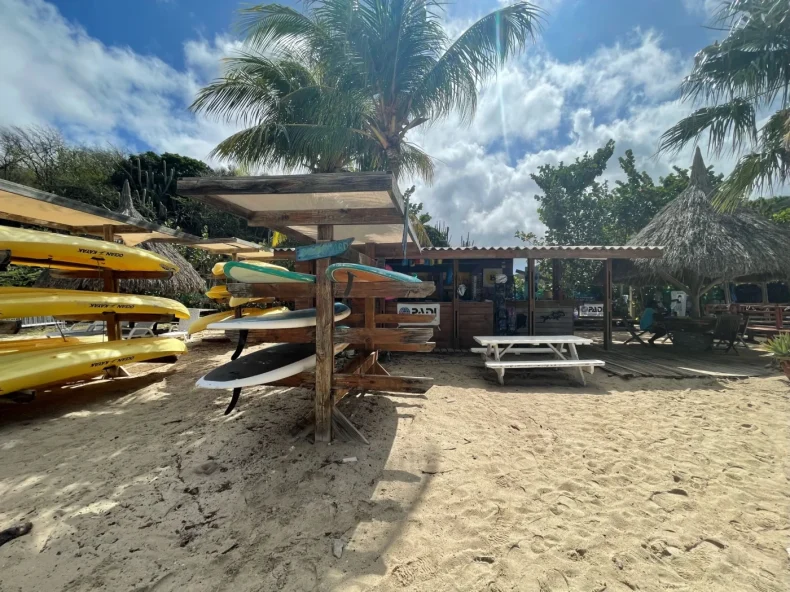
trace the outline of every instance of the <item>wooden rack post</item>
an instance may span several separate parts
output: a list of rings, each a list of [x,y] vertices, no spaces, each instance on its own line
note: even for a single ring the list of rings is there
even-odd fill
[[[327,276],[328,259],[316,259],[316,361],[315,374],[316,378],[315,399],[315,442],[331,442],[332,434],[332,414],[334,403],[332,388],[334,365],[334,346],[333,337],[334,315],[334,299],[331,281]],[[333,240],[334,226],[322,224],[317,227],[317,242],[324,242]]]
[[[120,324],[115,314],[109,314],[106,323],[108,341],[116,341],[122,339],[122,333],[120,328]],[[102,269],[103,289],[104,292],[110,292],[114,293],[119,291],[119,283],[112,270],[106,269]],[[110,242],[114,242],[114,227],[111,225],[106,225],[102,227],[103,233],[103,240]]]
[[[604,331],[603,335],[604,341],[604,350],[610,350],[612,343],[612,259],[608,257],[605,261],[604,286]]]

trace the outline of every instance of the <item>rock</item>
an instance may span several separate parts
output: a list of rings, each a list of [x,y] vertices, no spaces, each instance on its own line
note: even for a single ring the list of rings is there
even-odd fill
[[[341,539],[332,539],[332,552],[334,556],[338,559],[342,557],[343,552],[345,544]]]

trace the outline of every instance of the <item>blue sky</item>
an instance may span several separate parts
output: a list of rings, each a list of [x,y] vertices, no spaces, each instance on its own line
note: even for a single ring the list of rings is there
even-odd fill
[[[415,132],[409,137],[437,159],[437,175],[431,187],[416,179],[419,197],[434,216],[448,223],[457,239],[469,231],[478,244],[510,244],[516,229],[540,231],[533,196],[537,190],[529,175],[541,164],[571,160],[614,139],[617,143],[617,155],[632,147],[641,166],[657,177],[670,171],[673,164],[688,166],[690,154],[654,157],[659,135],[692,108],[677,101],[677,88],[696,51],[713,40],[715,33],[702,26],[710,22],[718,0],[539,0],[547,12],[543,36],[525,55],[510,62],[497,79],[482,89],[477,116],[469,128],[452,119]],[[240,2],[208,0],[139,0],[134,4],[112,0],[0,0],[0,125],[54,125],[71,140],[89,144],[111,144],[127,150],[174,151],[205,159],[216,143],[237,129],[233,123],[195,118],[186,108],[199,87],[220,74],[220,58],[237,48],[232,26]],[[504,0],[461,0],[449,6],[445,21],[449,31],[461,31],[477,17],[504,4]],[[615,180],[619,175],[613,158],[606,177]],[[732,165],[732,158],[714,163],[726,173]]]

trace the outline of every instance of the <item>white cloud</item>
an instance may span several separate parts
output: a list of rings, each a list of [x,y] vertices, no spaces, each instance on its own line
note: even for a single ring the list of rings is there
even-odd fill
[[[481,92],[477,116],[468,128],[452,117],[412,137],[437,159],[436,178],[432,187],[419,182],[416,196],[434,217],[448,223],[456,241],[469,232],[479,245],[516,245],[515,230],[542,232],[534,195],[540,192],[530,176],[540,165],[569,162],[587,152],[593,152],[613,138],[618,146],[603,179],[621,178],[617,157],[632,148],[640,168],[648,171],[655,179],[672,171],[672,165],[690,166],[691,148],[675,156],[654,157],[660,135],[690,111],[690,106],[675,99],[680,81],[690,64],[674,52],[662,49],[660,37],[652,32],[636,32],[631,43],[602,47],[585,60],[564,64],[539,50],[501,71],[499,78]],[[731,162],[717,162],[718,170],[730,170]],[[530,148],[522,155],[515,151],[526,144]],[[503,136],[507,142],[493,142]]]
[[[186,71],[176,70],[158,58],[140,55],[127,48],[109,47],[92,38],[80,27],[65,20],[55,7],[41,0],[0,0],[0,40],[0,106],[0,125],[54,124],[62,128],[67,135],[81,142],[108,142],[123,146],[123,138],[132,135],[159,151],[175,151],[203,159],[216,144],[234,130],[228,126],[193,117],[186,109],[200,85],[219,73],[219,59],[232,45],[227,39],[189,41],[185,46]]]
[[[478,244],[513,244],[515,230],[542,231],[533,196],[539,191],[530,176],[542,164],[572,161],[586,151],[594,151],[611,138],[617,140],[617,156],[632,147],[640,166],[656,177],[671,171],[671,164],[689,165],[690,149],[675,158],[653,158],[660,134],[691,109],[675,100],[677,86],[690,65],[683,57],[662,47],[661,37],[652,32],[635,31],[630,41],[600,48],[585,59],[570,63],[560,62],[538,47],[507,67],[481,92],[477,116],[470,126],[462,126],[455,117],[414,133],[409,137],[437,158],[437,176],[431,188],[419,182],[417,196],[435,218],[449,223],[456,241],[468,231]],[[190,40],[184,44],[185,67],[177,70],[156,57],[140,55],[127,48],[107,46],[90,37],[82,28],[65,20],[53,6],[41,0],[0,0],[0,106],[0,125],[53,124],[62,128],[70,137],[83,142],[110,142],[130,149],[151,148],[205,159],[212,148],[235,130],[232,126],[195,117],[186,110],[200,86],[220,74],[220,59],[239,45],[226,37]],[[614,157],[605,178],[614,179],[619,171]],[[140,145],[128,146],[129,137],[138,138]],[[716,166],[726,173],[728,162]]]

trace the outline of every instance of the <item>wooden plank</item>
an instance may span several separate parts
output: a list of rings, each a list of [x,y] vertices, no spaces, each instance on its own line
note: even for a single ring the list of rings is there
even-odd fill
[[[388,324],[411,323],[430,323],[435,320],[435,316],[428,314],[419,315],[415,314],[379,314],[375,316],[375,324]]]
[[[420,344],[428,342],[433,336],[433,328],[427,328],[339,328],[335,329],[335,343],[369,343],[383,346],[387,344],[412,344],[416,343]]]
[[[334,300],[332,292],[332,284],[326,274],[326,270],[329,264],[328,259],[319,259],[315,261],[316,273],[316,361],[315,371],[316,379],[315,404],[315,442],[331,443],[332,433],[332,410],[334,406],[332,391],[334,360],[333,328],[334,322]],[[318,242],[333,241],[333,226],[321,225],[318,228]]]
[[[236,194],[260,194],[263,207],[265,204],[265,194],[310,194],[356,192],[391,192],[396,185],[392,174],[384,172],[356,172],[352,173],[333,173],[267,176],[225,177],[220,178],[208,177],[190,177],[180,178],[178,182],[178,194],[193,197],[211,195]]]
[[[391,207],[383,208],[355,208],[304,210],[270,211],[253,212],[248,221],[248,225],[268,227],[277,226],[309,226],[322,224],[343,225],[399,224],[403,223],[403,214]]]
[[[396,352],[430,352],[434,350],[436,346],[436,342],[428,342],[430,343],[414,344],[388,344],[380,348],[385,351]],[[354,346],[352,343],[352,349]]]
[[[433,379],[424,377],[376,375],[370,374],[365,375],[353,374],[336,374],[334,378],[334,388],[359,388],[369,390],[417,393],[424,393],[433,386]]]
[[[343,367],[340,373],[345,374],[364,374],[374,368],[377,363],[378,356],[378,352],[374,351],[363,351],[354,358]],[[357,392],[356,389],[334,389],[334,393],[335,405],[346,396],[352,392]]]
[[[364,298],[382,298],[386,297],[401,298],[420,298],[428,296],[436,290],[433,282],[410,283],[390,282],[354,282],[348,295],[346,283],[332,283],[333,297]],[[309,298],[316,295],[316,284],[298,283],[258,284],[230,283],[226,285],[231,295],[239,297],[278,297],[283,300],[298,298]],[[316,278],[325,277],[325,273],[321,273],[316,269]]]
[[[261,330],[248,330],[248,343],[313,343],[316,338],[316,329],[312,327],[304,328],[279,329]]]

